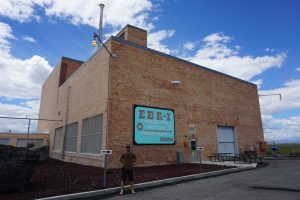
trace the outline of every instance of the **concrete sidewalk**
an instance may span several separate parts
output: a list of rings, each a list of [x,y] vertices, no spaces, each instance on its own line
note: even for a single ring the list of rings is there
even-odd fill
[[[219,162],[209,161],[202,161],[202,164],[217,165],[233,166],[240,168],[249,167],[253,167],[254,169],[257,165],[257,163],[250,163],[252,164],[246,163],[241,163],[230,161]]]
[[[206,178],[210,177],[223,175],[231,173],[234,173],[251,169],[253,169],[257,166],[248,165],[242,164],[244,165],[241,165],[236,168],[222,170],[211,172],[197,174],[167,179],[136,184],[134,189],[140,189],[151,188],[166,185],[174,184],[186,181],[190,181],[198,179]],[[100,190],[91,191],[78,193],[64,195],[45,198],[39,199],[40,200],[62,200],[77,199],[81,199],[95,197],[100,197],[105,195],[116,194],[120,191],[120,187],[115,187],[117,188],[112,188]],[[124,188],[129,189],[129,185]],[[212,164],[216,164],[214,161]]]

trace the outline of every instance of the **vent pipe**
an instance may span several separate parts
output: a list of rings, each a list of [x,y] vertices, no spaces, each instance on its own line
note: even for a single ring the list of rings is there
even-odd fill
[[[102,4],[97,5],[100,7],[100,16],[99,27],[99,31],[98,35],[101,40],[102,40],[102,25],[103,27],[102,23],[103,19],[103,14],[104,4],[100,3]],[[99,48],[101,44],[99,44],[98,46]]]

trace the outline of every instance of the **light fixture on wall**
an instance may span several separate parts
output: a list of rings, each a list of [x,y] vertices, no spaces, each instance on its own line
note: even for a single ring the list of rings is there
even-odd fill
[[[95,32],[94,33],[92,42],[92,46],[95,47],[96,47],[98,43],[98,46],[100,45],[101,43],[103,47],[104,47],[111,57],[117,57],[117,55],[110,52],[106,46]],[[98,42],[97,41],[98,39]]]
[[[98,5],[100,8],[100,16],[99,27],[99,31],[97,35],[94,31],[93,39],[91,43],[93,47],[97,47],[96,46],[100,49],[102,47],[104,47],[111,57],[117,57],[117,55],[112,53],[112,51],[111,53],[103,42],[102,39],[102,28],[103,12],[104,4],[98,4]]]
[[[176,86],[180,84],[181,82],[178,80],[172,80],[171,83],[172,85]]]

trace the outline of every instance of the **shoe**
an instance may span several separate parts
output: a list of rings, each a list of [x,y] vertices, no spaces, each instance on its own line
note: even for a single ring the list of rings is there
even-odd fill
[[[123,195],[123,191],[121,190],[119,194],[122,195]]]
[[[133,190],[131,190],[131,193],[133,194],[137,193]]]

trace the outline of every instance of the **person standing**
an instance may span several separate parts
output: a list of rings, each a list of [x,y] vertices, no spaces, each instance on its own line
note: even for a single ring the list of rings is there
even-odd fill
[[[131,192],[132,194],[136,193],[134,189],[134,185],[133,172],[134,164],[136,161],[136,157],[135,155],[131,150],[130,144],[127,144],[126,147],[126,152],[124,152],[121,156],[119,160],[122,164],[122,171],[121,188],[120,195],[123,195],[124,191],[124,182],[128,180],[130,182],[131,188]]]

